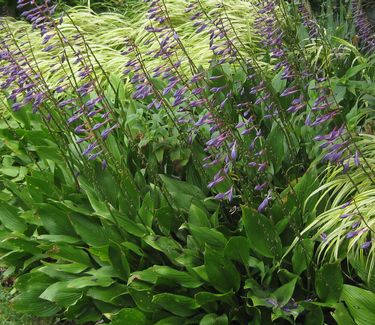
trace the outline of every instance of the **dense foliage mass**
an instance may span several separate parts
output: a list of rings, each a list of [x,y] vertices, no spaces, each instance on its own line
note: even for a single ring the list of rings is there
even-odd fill
[[[132,1],[102,1],[98,11],[108,10],[112,13],[95,13],[87,7],[67,8],[62,1],[17,0],[17,8],[23,19],[0,19],[0,154],[0,264],[7,269],[2,276],[15,279],[13,306],[18,311],[37,316],[66,318],[81,324],[101,322],[113,324],[308,324],[371,325],[375,318],[375,248],[374,242],[375,152],[372,109],[375,102],[375,38],[371,7],[359,0],[324,2],[320,11],[312,10],[308,1],[262,0]],[[69,5],[87,5],[94,9],[95,1],[73,2]]]

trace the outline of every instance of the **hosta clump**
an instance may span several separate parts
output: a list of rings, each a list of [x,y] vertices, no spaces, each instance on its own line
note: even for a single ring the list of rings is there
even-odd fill
[[[73,319],[80,323],[102,320],[113,323],[166,324],[327,323],[337,318],[342,324],[370,318],[371,309],[358,298],[361,294],[371,297],[371,292],[345,283],[354,283],[346,274],[354,270],[354,281],[362,281],[368,290],[373,288],[366,263],[372,260],[371,211],[365,204],[358,206],[357,183],[359,176],[372,175],[370,155],[356,133],[367,129],[372,113],[364,109],[371,103],[371,60],[345,41],[333,36],[313,18],[303,2],[265,1],[200,1],[172,3],[146,0],[142,13],[142,28],[113,38],[114,48],[121,49],[122,58],[113,61],[116,73],[103,64],[97,47],[87,40],[87,26],[80,26],[73,16],[52,17],[48,13],[49,1],[29,3],[38,6],[40,17],[27,14],[42,34],[41,45],[33,44],[28,37],[28,30],[12,30],[9,20],[2,20],[4,38],[1,65],[4,110],[0,133],[3,151],[0,205],[2,263],[17,276],[15,307],[24,312]],[[333,195],[318,199],[314,196],[327,161],[350,193],[334,198],[334,185],[327,183]],[[325,206],[342,206],[335,225],[325,219]],[[41,64],[34,51],[39,45],[49,64]],[[347,242],[350,265],[339,265]],[[200,52],[192,45],[198,37],[208,41],[199,44]],[[332,259],[319,258],[332,249]],[[343,229],[346,242],[340,246],[343,235],[336,230]],[[52,78],[46,66],[60,77]],[[247,18],[247,28],[238,21]],[[371,177],[365,182],[371,192]],[[362,313],[358,315],[355,306],[360,306]]]

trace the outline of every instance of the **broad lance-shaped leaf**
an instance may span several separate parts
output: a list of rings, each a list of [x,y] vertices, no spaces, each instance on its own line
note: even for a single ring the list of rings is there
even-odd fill
[[[339,303],[335,305],[335,311],[332,313],[331,314],[333,318],[334,318],[338,325],[356,325],[353,320],[350,314],[344,304],[345,303]]]
[[[228,258],[235,261],[242,263],[246,268],[249,264],[250,254],[250,246],[248,241],[246,237],[239,236],[235,236],[230,238],[224,250],[224,255]]]
[[[76,233],[74,229],[69,220],[67,212],[57,208],[51,204],[41,203],[37,205],[37,213],[41,220],[42,220],[43,226],[48,232],[49,234],[54,235],[65,235],[73,237],[76,237]]]
[[[314,247],[314,243],[312,240],[308,239],[302,239],[293,250],[292,262],[294,274],[295,273],[299,275],[300,274],[305,270],[306,270],[312,260]]]
[[[129,276],[130,272],[130,267],[125,253],[121,246],[114,242],[111,242],[110,246],[108,248],[108,254],[110,262],[113,267],[117,272],[119,277],[124,280],[127,280]]]
[[[3,225],[7,228],[13,231],[22,232],[24,232],[27,228],[25,221],[18,216],[18,209],[4,202],[0,202],[0,220]]]
[[[62,282],[57,282],[48,287],[39,297],[46,300],[57,303],[61,307],[67,308],[71,305],[74,305],[83,295],[83,291],[79,289],[70,288],[68,287],[69,281]]]
[[[175,284],[179,284],[183,287],[190,288],[197,288],[201,286],[203,282],[194,277],[186,272],[176,270],[170,267],[166,266],[158,266],[156,265],[145,270],[132,273],[131,277],[129,279],[128,283],[134,280],[140,280],[154,284],[158,284],[161,279],[165,285],[175,286]]]
[[[89,245],[94,247],[107,245],[109,241],[108,235],[103,227],[103,226],[95,216],[88,216],[73,214],[75,215],[70,216],[69,219],[77,233],[79,234],[83,241]]]
[[[285,139],[284,132],[278,124],[274,124],[271,131],[268,136],[266,141],[266,145],[268,149],[268,155],[270,156],[273,166],[275,175],[282,167],[282,162],[284,159],[286,151]]]
[[[61,308],[56,305],[56,304],[46,300],[42,299],[39,297],[46,288],[53,283],[53,280],[46,275],[38,272],[34,272],[23,275],[18,278],[15,284],[15,288],[21,293],[12,300],[13,307],[17,311],[41,317],[49,317],[53,316],[57,314]]]
[[[228,323],[228,318],[226,314],[220,315],[220,316],[216,314],[210,313],[211,314],[206,314],[201,320],[199,324],[202,325],[227,325]]]
[[[355,286],[348,285],[344,285],[343,288],[341,298],[345,303],[348,307],[350,313],[354,320],[356,324],[361,325],[369,325],[375,323],[375,293]]]
[[[297,277],[289,282],[283,285],[274,291],[271,295],[272,296],[277,300],[279,306],[284,306],[289,302],[293,295],[296,283],[297,281]]]
[[[238,291],[240,284],[240,275],[238,271],[234,265],[229,259],[225,258],[223,252],[212,248],[208,246],[206,246],[204,257],[205,264],[204,262],[206,272],[210,283],[219,291],[223,293],[230,291]]]
[[[326,302],[336,302],[339,300],[343,286],[343,279],[339,263],[332,264],[325,264],[322,268],[318,270],[316,274],[315,281],[316,291],[320,299]]]
[[[275,228],[269,219],[255,211],[247,207],[242,207],[242,218],[250,247],[252,249],[262,255],[266,257],[274,258],[275,257],[280,257],[281,255],[282,246],[280,238],[277,233]]]
[[[144,325],[148,324],[146,316],[139,310],[135,308],[125,308],[115,315],[111,317],[111,323],[108,325],[123,325],[127,324],[136,325]]]
[[[214,229],[209,228],[205,227],[201,227],[192,225],[189,225],[189,228],[192,234],[192,236],[202,248],[207,244],[212,247],[219,249],[223,249],[226,245],[227,241],[224,235],[220,232]]]
[[[199,306],[196,301],[192,298],[185,296],[168,293],[162,293],[154,296],[152,302],[158,305],[168,311],[178,316],[185,317],[192,316],[195,312],[195,310],[199,308]]]

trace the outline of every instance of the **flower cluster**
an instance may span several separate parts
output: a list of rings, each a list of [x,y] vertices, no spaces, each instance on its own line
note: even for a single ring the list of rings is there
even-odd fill
[[[366,13],[363,9],[360,0],[352,0],[352,4],[354,15],[354,19],[356,24],[358,36],[361,41],[363,46],[363,50],[366,52],[373,52],[375,49],[375,31],[373,26],[367,17]]]
[[[112,113],[99,85],[99,81],[95,79],[94,68],[87,54],[86,44],[80,38],[79,31],[74,40],[67,40],[59,28],[62,21],[55,22],[52,15],[55,7],[50,5],[50,1],[45,1],[41,5],[34,1],[18,1],[18,9],[27,8],[22,14],[33,23],[33,27],[40,29],[42,36],[42,45],[47,45],[42,51],[47,52],[52,51],[51,55],[55,62],[50,66],[52,74],[58,71],[64,76],[59,81],[58,85],[51,87],[40,70],[32,52],[32,45],[28,41],[27,31],[13,35],[7,24],[6,20],[2,21],[0,27],[7,32],[8,37],[1,41],[2,49],[0,54],[2,61],[0,69],[1,88],[10,93],[8,97],[13,103],[12,110],[18,110],[31,103],[34,112],[39,111],[47,122],[54,116],[54,126],[61,130],[65,126],[78,135],[77,144],[83,144],[82,154],[92,160],[97,158],[103,151],[102,143],[120,124],[113,122]],[[73,60],[68,58],[67,47],[73,51]],[[18,45],[16,38],[26,40]],[[79,42],[84,45],[80,50]],[[48,44],[54,38],[54,44]]]

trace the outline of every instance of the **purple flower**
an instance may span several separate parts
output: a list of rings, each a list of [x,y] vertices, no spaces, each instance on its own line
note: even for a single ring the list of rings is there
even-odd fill
[[[294,86],[289,88],[288,88],[283,91],[280,96],[283,97],[285,97],[295,93],[301,90],[299,88],[298,86]]]
[[[347,233],[346,238],[350,239],[351,238],[355,237],[358,233],[358,231],[351,231]]]
[[[256,185],[254,188],[254,190],[259,191],[263,190],[267,185],[267,182],[264,182],[264,183]]]
[[[237,156],[237,151],[236,146],[237,148],[237,144],[235,141],[232,146],[231,153],[231,158],[232,160],[236,160]]]
[[[227,199],[229,202],[232,201],[233,197],[233,188],[232,186],[229,190],[223,193],[219,193],[214,197],[216,200],[220,200]]]
[[[346,213],[339,216],[340,219],[345,219],[346,218],[355,215],[352,213]]]
[[[367,241],[362,244],[361,244],[360,248],[362,249],[366,249],[370,247],[372,243],[371,239],[370,241]]]
[[[272,199],[271,193],[269,190],[269,192],[265,198],[262,202],[258,207],[258,209],[257,209],[259,213],[263,212],[267,207],[268,206],[271,199]]]
[[[358,167],[360,165],[359,154],[358,150],[356,150],[354,157],[354,162],[356,167]]]

